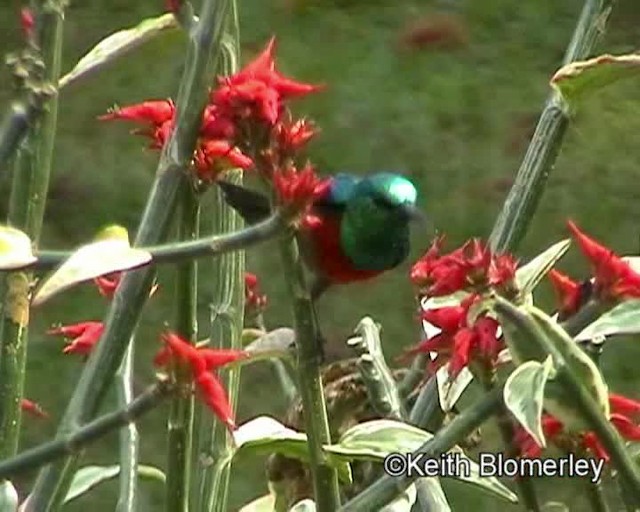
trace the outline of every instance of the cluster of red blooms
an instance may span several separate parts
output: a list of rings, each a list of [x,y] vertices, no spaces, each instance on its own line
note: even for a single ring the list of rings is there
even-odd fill
[[[452,252],[441,255],[443,237],[435,240],[427,252],[411,269],[411,279],[424,295],[431,297],[445,296],[460,291],[467,291],[471,294],[458,305],[426,310],[421,313],[421,317],[441,330],[439,334],[423,341],[408,351],[407,355],[435,352],[439,355],[429,366],[432,370],[442,365],[448,359],[450,375],[456,376],[472,359],[490,367],[495,365],[503,343],[498,337],[498,323],[495,319],[482,314],[470,324],[468,320],[470,308],[476,303],[482,293],[489,287],[501,289],[512,289],[517,263],[510,255],[495,255],[487,246],[477,239],[471,240]]]
[[[268,301],[266,294],[261,294],[258,277],[255,274],[247,272],[244,279],[245,283],[245,308],[258,313],[262,312],[266,307]]]
[[[610,249],[584,234],[573,222],[569,221],[568,226],[581,251],[589,263],[594,280],[592,288],[594,295],[600,300],[606,302],[616,302],[624,298],[640,298],[640,275],[633,270],[630,265]],[[551,270],[549,276],[558,297],[560,304],[559,313],[562,318],[576,313],[584,299],[583,295],[584,286],[557,270]]]
[[[542,417],[542,426],[545,437],[559,447],[572,452],[579,450],[588,451],[596,457],[608,461],[610,457],[593,431],[580,432],[565,432],[563,423],[554,417],[547,414]],[[609,420],[623,438],[632,441],[640,441],[640,427],[637,420],[640,416],[640,402],[617,394],[609,394],[609,402],[612,413],[610,415]],[[542,454],[542,449],[530,435],[523,429],[519,429],[516,435],[515,440],[523,457],[535,458]]]
[[[246,170],[254,167],[272,182],[282,205],[303,209],[322,183],[311,166],[307,165],[299,171],[293,159],[294,154],[316,133],[312,125],[305,120],[292,120],[286,106],[288,100],[318,91],[321,87],[295,81],[282,75],[274,66],[275,39],[271,39],[266,48],[244,68],[232,76],[218,78],[218,85],[209,91],[209,101],[204,110],[197,144],[192,160],[193,169],[202,182],[213,182],[227,169],[240,168]],[[144,127],[135,132],[151,139],[150,148],[161,149],[168,140],[176,120],[176,108],[172,100],[150,100],[142,103],[115,109],[99,119],[105,120],[120,119],[136,122]]]
[[[166,333],[161,336],[166,346],[158,352],[154,359],[154,364],[159,367],[165,367],[171,362],[187,366],[191,373],[193,381],[204,402],[228,428],[232,430],[236,428],[232,410],[225,390],[218,378],[212,372],[227,364],[246,358],[248,354],[242,350],[198,348],[173,333]]]

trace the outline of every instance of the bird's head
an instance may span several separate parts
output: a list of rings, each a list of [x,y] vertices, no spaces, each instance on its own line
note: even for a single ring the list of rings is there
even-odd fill
[[[386,172],[381,172],[366,178],[361,184],[361,193],[371,198],[376,207],[394,212],[396,215],[405,220],[416,220],[423,223],[427,221],[423,212],[417,206],[417,189],[411,181],[402,175]]]

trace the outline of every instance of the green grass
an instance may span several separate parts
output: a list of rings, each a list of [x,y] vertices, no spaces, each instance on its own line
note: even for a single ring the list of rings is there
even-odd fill
[[[296,110],[317,120],[323,134],[310,146],[310,156],[324,174],[344,169],[361,173],[385,169],[401,170],[414,179],[421,192],[421,204],[437,227],[453,244],[488,233],[526,148],[528,119],[535,119],[548,91],[547,81],[561,60],[582,1],[461,0],[454,3],[469,30],[470,44],[453,51],[421,50],[401,51],[397,44],[399,34],[412,19],[437,11],[436,1],[299,2],[310,6],[294,11],[282,0],[266,2],[240,2],[242,41],[248,57],[276,33],[281,69],[303,80],[328,84],[325,93],[296,104]],[[98,123],[95,118],[113,104],[173,95],[181,73],[182,37],[177,35],[158,40],[101,74],[62,92],[51,195],[46,216],[44,244],[51,248],[70,247],[84,242],[106,223],[121,223],[134,233],[158,156],[142,149],[143,140],[129,136],[124,125]],[[637,80],[619,83],[594,97],[577,115],[534,222],[518,256],[525,259],[566,234],[564,223],[568,216],[621,253],[640,252],[640,202],[639,171],[640,94]],[[27,420],[23,447],[51,436],[81,369],[82,361],[61,355],[61,343],[42,334],[48,325],[101,318],[106,303],[88,286],[72,291],[35,311],[27,379],[28,397],[39,401],[55,417],[49,424]],[[417,339],[412,291],[407,278],[408,264],[371,283],[331,291],[321,302],[320,313],[326,337],[340,343],[365,313],[382,322],[390,359]],[[65,69],[106,34],[160,12],[162,1],[133,3],[126,0],[104,0],[90,5],[77,2],[68,11],[65,41]],[[150,303],[142,320],[136,373],[140,387],[151,379],[150,356],[157,346],[157,334],[170,315],[172,272],[162,269],[161,290]],[[263,413],[282,414],[274,378],[267,367],[244,372],[239,420]],[[621,340],[607,350],[603,364],[612,388],[639,397],[636,363],[640,352],[633,340]],[[603,49],[615,53],[632,51],[640,33],[640,6],[632,0],[619,0]],[[260,464],[241,460],[232,481],[232,501],[234,507],[265,491]],[[143,462],[163,465],[163,411],[156,411],[142,422]],[[290,315],[281,278],[274,277],[263,282],[271,303],[267,318],[270,326],[288,325]],[[18,47],[17,2],[0,5],[0,48],[6,53]],[[249,251],[248,267],[262,276],[277,276],[282,272],[271,245]],[[113,510],[116,486],[109,484],[67,508],[72,512],[90,504],[96,510]],[[156,484],[144,482],[140,511],[157,510],[163,496]],[[86,461],[113,461],[114,435],[89,452]],[[210,282],[201,283],[201,330],[205,335]],[[429,243],[431,234],[416,233],[413,261]],[[8,73],[0,73],[0,105],[10,98]],[[585,271],[574,251],[561,265],[567,270]],[[453,504],[478,503],[476,493],[465,492]],[[578,487],[562,484],[562,494],[574,502]],[[0,189],[6,199],[10,176],[0,176]],[[482,500],[485,511],[497,507],[496,501]]]

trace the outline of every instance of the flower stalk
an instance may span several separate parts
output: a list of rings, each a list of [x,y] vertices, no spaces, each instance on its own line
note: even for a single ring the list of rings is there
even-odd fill
[[[200,19],[191,31],[186,54],[184,70],[177,99],[177,122],[161,155],[155,180],[140,224],[135,242],[135,246],[161,244],[167,237],[171,221],[176,208],[179,188],[187,178],[186,170],[189,166],[195,149],[203,111],[208,78],[206,72],[212,57],[217,55],[220,47],[226,2],[209,0],[203,2]],[[99,343],[87,362],[59,427],[57,438],[68,435],[94,416],[122,359],[154,281],[155,273],[153,267],[125,273],[107,314],[105,322],[105,331]],[[70,476],[77,463],[77,455],[73,454],[44,469],[37,478],[30,502],[35,510],[50,510],[62,501],[70,483]]]
[[[546,103],[531,141],[518,172],[490,236],[491,249],[497,252],[514,251],[524,236],[544,191],[546,183],[558,156],[570,119],[571,113],[558,93],[554,91],[548,99]],[[563,65],[586,58],[603,35],[607,19],[612,9],[614,0],[586,0],[571,41],[564,56]]]
[[[189,508],[189,490],[191,475],[192,440],[194,413],[193,385],[188,370],[180,365],[173,365],[173,375],[179,390],[171,401],[168,422],[168,444],[167,481],[165,502],[167,511],[176,512],[187,512]],[[198,273],[197,262],[193,260],[181,263],[177,268],[176,276],[174,309],[176,317],[175,330],[180,337],[188,342],[195,343],[197,339],[197,305]],[[196,240],[199,232],[199,198],[189,181],[182,185],[180,201],[180,217],[178,229],[178,240]]]
[[[14,114],[24,114],[11,117],[0,142],[0,165],[13,154],[16,147],[22,142],[19,153],[16,157],[7,223],[26,232],[36,247],[39,241],[48,189],[57,119],[57,95],[53,92],[59,79],[65,1],[38,2],[38,20],[31,49],[42,62],[44,69],[41,79],[42,85],[34,85],[39,78],[33,75],[34,84],[26,84],[30,91],[29,107],[22,109],[14,109]],[[24,388],[32,273],[19,271],[3,275],[0,297],[0,459],[9,457],[17,453],[21,420],[21,403]],[[40,121],[34,125],[36,114]]]
[[[135,422],[130,422],[120,430],[120,453],[119,496],[115,512],[135,512],[137,508],[137,486],[139,451],[139,434]],[[134,341],[132,338],[121,365],[116,374],[116,385],[118,409],[125,410],[130,407],[133,400],[133,376],[134,354]]]

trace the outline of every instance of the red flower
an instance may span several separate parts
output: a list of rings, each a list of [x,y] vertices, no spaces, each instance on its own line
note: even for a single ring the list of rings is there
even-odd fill
[[[572,451],[579,447],[590,452],[596,457],[608,461],[610,457],[593,431],[575,432],[565,432],[562,422],[550,415],[544,415],[542,419],[542,427],[546,438],[560,447]],[[611,411],[609,420],[624,439],[635,441],[640,441],[640,428],[631,416],[640,414],[640,402],[617,394],[609,394],[609,400]],[[522,457],[537,457],[541,455],[542,449],[524,429],[519,429],[515,436],[516,443],[520,446]]]
[[[182,0],[166,0],[166,7],[167,11],[175,14],[178,13],[182,5]]]
[[[610,249],[600,244],[583,233],[579,229],[573,222],[569,221],[568,226],[584,255],[590,264],[595,281],[594,288],[596,293],[604,300],[617,300],[630,297],[640,297],[640,276],[623,260]]]
[[[294,122],[288,121],[286,122],[282,121],[277,124],[274,130],[278,148],[280,152],[289,155],[303,147],[317,133],[313,124],[305,119],[300,119]]]
[[[149,100],[141,103],[113,109],[106,114],[98,117],[99,120],[111,120],[115,119],[132,121],[137,123],[158,126],[174,118],[175,112],[175,105],[171,99],[165,100]]]
[[[36,403],[25,398],[21,399],[21,410],[39,418],[46,419],[49,417],[48,413],[42,409],[40,405]]]
[[[238,149],[231,146],[229,142],[222,140],[206,140],[201,143],[194,156],[194,162],[197,173],[200,179],[204,181],[212,181],[216,179],[219,174],[227,170],[237,168],[248,169],[254,165],[252,159],[245,155]]]
[[[509,255],[494,255],[487,246],[477,239],[470,240],[461,247],[450,253],[441,256],[440,253],[444,238],[440,237],[435,240],[427,252],[412,268],[410,276],[415,285],[425,290],[426,295],[434,297],[448,295],[458,291],[469,289],[480,292],[488,286],[498,287],[507,285],[513,281],[518,263]]]
[[[100,294],[108,299],[112,299],[121,280],[122,276],[122,272],[118,271],[113,273],[98,277],[94,279],[94,282],[97,287]],[[158,284],[154,284],[150,291],[149,297],[154,295],[158,288]]]
[[[570,278],[566,275],[554,269],[549,271],[548,276],[552,284],[557,297],[560,303],[560,307],[559,311],[560,317],[564,318],[575,313],[579,309],[581,301],[581,285]]]
[[[293,97],[302,96],[316,91],[321,87],[294,81],[284,76],[275,69],[274,51],[276,38],[272,38],[263,52],[239,72],[232,76],[219,78],[219,87],[211,92],[210,101],[221,109],[225,117],[236,119],[250,119],[271,125],[275,125],[283,109],[283,101]]]
[[[72,339],[71,343],[67,344],[63,350],[63,353],[75,353],[84,355],[88,355],[91,351],[93,347],[99,340],[104,330],[104,326],[102,322],[89,321],[71,325],[62,326],[46,331],[50,335],[60,335]]]
[[[246,272],[245,275],[245,306],[257,312],[263,311],[267,303],[267,296],[260,293],[258,277],[254,274]]]
[[[34,35],[34,30],[35,22],[33,12],[28,8],[25,7],[21,9],[20,15],[20,19],[22,30],[24,35],[27,40],[31,40]]]
[[[228,428],[232,430],[236,428],[231,407],[224,388],[215,375],[209,372],[230,363],[244,358],[249,355],[243,350],[198,348],[184,340],[177,335],[169,332],[162,335],[162,339],[167,346],[160,350],[154,359],[154,364],[161,367],[166,366],[172,359],[181,364],[186,365],[190,368],[194,382],[205,403]]]
[[[322,195],[325,191],[329,184],[328,180],[322,180],[317,176],[313,167],[308,163],[301,171],[291,167],[282,170],[278,169],[273,174],[273,183],[277,193],[279,204],[296,213],[300,213],[304,212],[314,199]]]
[[[422,318],[440,329],[440,333],[423,341],[406,352],[404,357],[422,353],[436,352],[438,355],[431,369],[432,370],[440,366],[444,360],[449,360],[449,372],[452,377],[457,376],[462,369],[474,360],[490,367],[495,365],[503,343],[498,339],[497,335],[499,324],[495,319],[485,316],[480,316],[473,325],[468,325],[467,318],[469,309],[476,299],[472,296],[464,301],[458,306],[451,306],[423,311]]]

